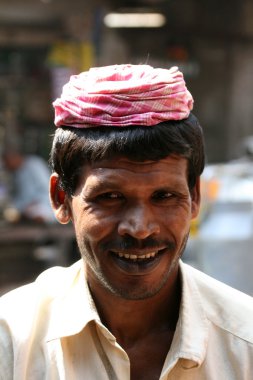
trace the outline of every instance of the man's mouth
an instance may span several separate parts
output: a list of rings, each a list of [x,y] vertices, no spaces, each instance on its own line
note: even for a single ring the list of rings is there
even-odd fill
[[[129,252],[117,251],[110,251],[114,261],[121,269],[129,273],[138,274],[143,274],[155,267],[159,263],[161,256],[162,258],[162,253],[166,251],[166,249],[155,250],[149,251],[144,252],[146,253],[139,252],[135,252],[127,251]]]
[[[138,255],[134,253],[115,252],[113,252],[114,254],[120,258],[126,259],[131,261],[136,262],[154,258],[158,255],[159,251],[153,251],[142,255]]]

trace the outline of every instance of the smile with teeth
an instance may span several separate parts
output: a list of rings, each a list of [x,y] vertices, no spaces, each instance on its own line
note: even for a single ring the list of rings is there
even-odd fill
[[[123,258],[133,260],[137,260],[141,259],[141,260],[145,259],[154,258],[158,253],[158,251],[154,251],[156,252],[151,252],[144,255],[128,254],[121,252],[114,252],[115,254],[121,258]]]

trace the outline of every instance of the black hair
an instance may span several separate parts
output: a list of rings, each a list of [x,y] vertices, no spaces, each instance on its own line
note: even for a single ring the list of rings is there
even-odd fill
[[[192,113],[188,118],[178,121],[166,121],[154,126],[104,127],[81,128],[63,127],[57,129],[55,133],[50,158],[50,165],[53,171],[59,174],[61,187],[66,191],[68,195],[73,195],[78,184],[80,174],[83,167],[86,164],[105,159],[113,159],[118,156],[123,156],[135,161],[158,160],[174,154],[184,157],[188,160],[188,183],[190,190],[194,187],[197,178],[202,173],[204,166],[204,145],[202,129],[196,117]]]

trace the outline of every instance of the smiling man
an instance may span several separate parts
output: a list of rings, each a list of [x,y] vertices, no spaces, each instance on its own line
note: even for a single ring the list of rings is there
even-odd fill
[[[50,184],[50,198],[55,215],[60,223],[73,223],[82,260],[67,268],[52,268],[41,274],[35,282],[15,290],[3,296],[0,302],[0,378],[6,380],[78,379],[145,380],[193,379],[198,380],[250,380],[252,376],[253,352],[253,303],[251,298],[211,278],[183,263],[181,259],[188,238],[191,220],[197,216],[200,203],[200,178],[204,165],[204,151],[202,131],[197,119],[192,113],[193,99],[186,87],[183,76],[177,68],[157,69],[147,65],[116,65],[96,69],[71,77],[69,83],[64,86],[61,97],[54,102],[56,130],[50,158],[52,173]]]

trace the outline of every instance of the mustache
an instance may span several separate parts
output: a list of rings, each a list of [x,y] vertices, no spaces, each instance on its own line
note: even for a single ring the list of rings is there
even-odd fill
[[[116,240],[109,240],[111,241],[101,243],[101,249],[104,250],[125,251],[129,250],[138,249],[140,250],[143,249],[149,250],[148,249],[158,250],[162,248],[166,248],[172,251],[176,248],[174,242],[167,240],[160,240],[149,237],[148,238],[139,240],[134,238],[130,236],[125,236],[125,237],[114,239]]]

